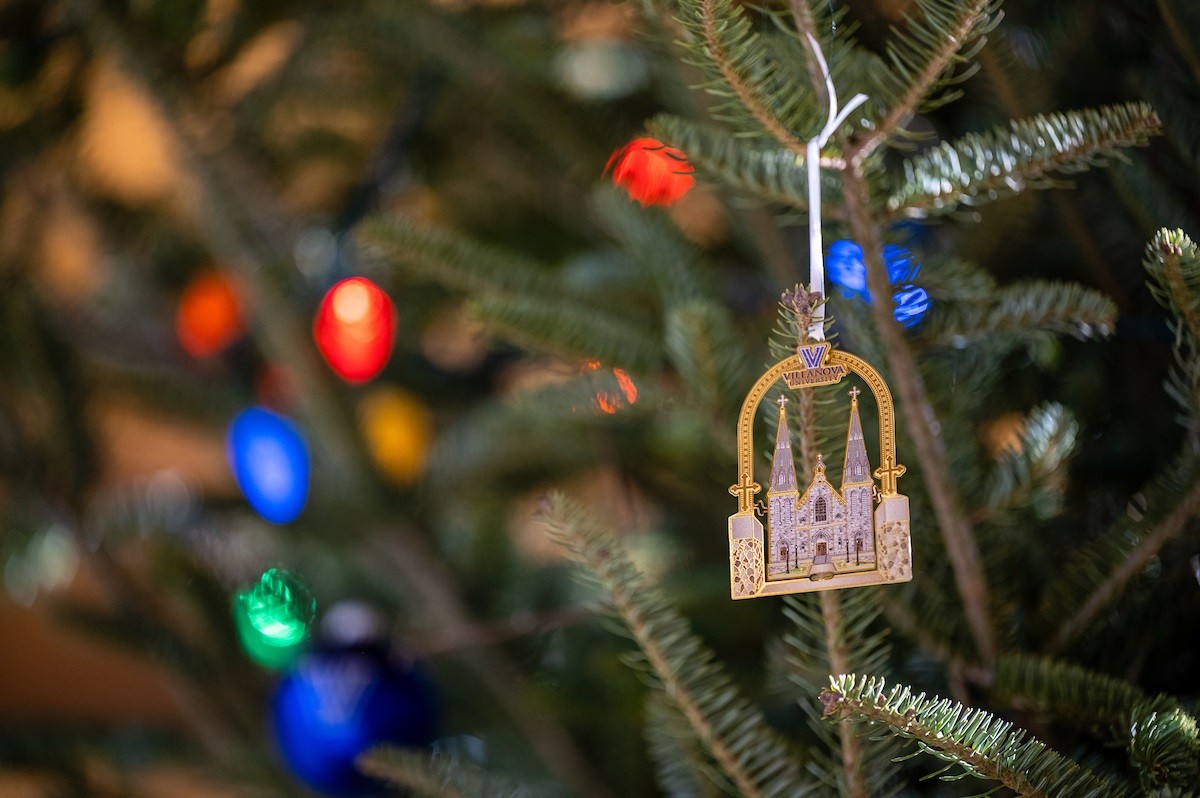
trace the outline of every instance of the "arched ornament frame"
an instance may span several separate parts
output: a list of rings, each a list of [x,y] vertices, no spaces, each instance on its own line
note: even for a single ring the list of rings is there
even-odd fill
[[[731,598],[740,599],[909,581],[912,577],[908,498],[898,492],[897,481],[906,468],[897,461],[895,447],[895,415],[891,392],[879,373],[862,358],[832,348],[828,341],[801,346],[797,354],[780,361],[763,373],[751,388],[742,405],[737,426],[738,480],[728,491],[738,499],[738,511],[729,518]],[[781,379],[793,390],[804,390],[838,383],[850,373],[858,375],[872,392],[879,415],[879,467],[872,473],[878,481],[878,505],[872,515],[875,569],[838,573],[823,573],[793,578],[767,579],[768,560],[764,547],[764,530],[753,498],[762,488],[754,479],[753,425],[762,399]]]

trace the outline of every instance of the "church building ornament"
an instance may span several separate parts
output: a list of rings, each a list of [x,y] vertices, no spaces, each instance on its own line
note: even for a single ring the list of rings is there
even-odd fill
[[[890,391],[876,370],[860,358],[832,348],[830,342],[822,341],[797,347],[797,354],[777,363],[760,377],[744,400],[738,423],[738,482],[729,489],[738,499],[738,512],[729,517],[731,596],[736,599],[908,581],[912,578],[908,499],[897,491],[897,481],[906,469],[895,460],[895,415]],[[859,413],[859,387],[850,387],[845,451],[838,488],[830,482],[822,453],[814,453],[809,484],[799,484],[788,411],[789,393],[839,383],[850,374],[856,374],[869,389],[879,413],[879,466],[873,469]],[[754,478],[753,424],[762,400],[780,383],[778,419],[765,505],[754,498],[763,488]],[[766,529],[760,518],[766,512]]]
[[[796,352],[768,369],[751,388],[742,405],[737,427],[738,480],[729,490],[737,498],[738,510],[729,520],[731,597],[736,599],[908,581],[912,579],[912,566],[908,498],[898,492],[897,481],[906,469],[896,460],[894,408],[890,390],[878,372],[861,358],[836,349],[825,338],[824,248],[822,243],[820,166],[822,149],[852,110],[868,99],[858,93],[840,108],[835,86],[817,40],[809,34],[809,47],[824,77],[829,108],[824,127],[807,144],[803,159],[807,171],[810,285],[785,292],[781,304],[797,325]],[[878,412],[879,440],[878,466],[872,470],[858,410],[859,388],[851,387],[846,450],[839,489],[830,484],[821,454],[814,451],[802,471],[814,475],[802,492],[798,483],[787,416],[788,391],[805,391],[842,382],[851,372],[861,379],[871,394]],[[778,399],[780,409],[765,508],[754,498],[763,488],[755,479],[754,423],[761,402],[782,379],[783,384]],[[759,516],[766,514],[766,531]]]

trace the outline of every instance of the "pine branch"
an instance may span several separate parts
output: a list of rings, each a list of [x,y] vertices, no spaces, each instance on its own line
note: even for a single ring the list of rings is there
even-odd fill
[[[473,764],[454,757],[432,757],[423,752],[389,746],[381,746],[372,749],[360,756],[357,761],[358,768],[366,775],[387,781],[396,786],[411,789],[416,795],[434,798],[529,798],[544,793],[526,786],[514,784],[510,779],[485,772]]]
[[[1130,735],[1129,719],[1134,708],[1154,700],[1139,689],[1125,681],[1091,671],[1073,664],[1024,654],[1007,654],[1000,657],[996,664],[991,694],[996,700],[1009,702],[1023,709],[1032,709],[1050,714],[1055,719],[1086,730],[1106,729],[1126,739]]]
[[[984,711],[967,707],[947,699],[928,699],[922,694],[914,696],[906,686],[896,686],[888,690],[884,680],[850,675],[831,678],[831,686],[820,694],[827,716],[858,719],[889,726],[894,734],[915,740],[921,750],[962,768],[963,773],[943,778],[960,778],[965,775],[997,781],[1027,798],[1115,798],[1128,793],[1050,749],[1041,742]]]
[[[1071,335],[1081,339],[1109,336],[1115,325],[1117,312],[1112,299],[1097,291],[1074,284],[1039,281],[1027,281],[995,290],[984,300],[938,303],[934,294],[934,309],[921,327],[919,343],[925,346],[962,348],[977,341],[993,342],[999,339],[1025,340],[1046,332]]]
[[[643,273],[651,278],[657,290],[661,307],[718,296],[714,271],[697,248],[681,236],[678,229],[663,212],[634,205],[624,193],[611,186],[605,186],[594,191],[591,197],[591,208],[603,229]]]
[[[961,205],[978,205],[1031,188],[1051,188],[1057,185],[1050,175],[1078,173],[1101,164],[1106,157],[1120,157],[1120,148],[1146,145],[1150,137],[1161,133],[1161,123],[1155,111],[1146,103],[1128,103],[1092,109],[1055,113],[1015,121],[983,133],[969,133],[955,141],[946,141],[904,162],[898,186],[885,203],[890,214],[917,217],[949,212]]]
[[[920,21],[910,19],[907,31],[893,30],[893,37],[885,47],[889,67],[875,72],[879,86],[871,93],[887,107],[868,134],[849,145],[847,161],[864,159],[889,138],[916,112],[931,110],[956,98],[955,94],[937,94],[938,89],[965,79],[971,72],[952,77],[954,67],[967,62],[982,43],[987,33],[1000,19],[999,0],[915,0],[924,15]]]
[[[614,608],[641,649],[667,696],[687,719],[708,752],[744,797],[812,795],[800,766],[785,743],[768,726],[760,711],[742,696],[713,655],[689,629],[686,622],[654,586],[639,573],[611,535],[560,494],[548,499],[540,515],[554,539],[560,542],[606,591]]]
[[[1126,682],[1070,664],[1021,655],[1006,655],[997,662],[992,695],[1001,700],[1014,701],[1085,729],[1103,730],[1108,737],[1127,747],[1145,789],[1154,790],[1169,786],[1187,787],[1200,782],[1200,739],[1195,718],[1186,713],[1174,700],[1162,695],[1151,697]]]
[[[834,731],[821,717],[819,708],[810,698],[827,684],[830,673],[844,672],[843,667],[852,665],[856,670],[874,673],[886,673],[890,651],[883,634],[871,630],[880,613],[879,594],[873,589],[854,591],[823,591],[815,595],[785,597],[784,613],[790,625],[783,638],[787,674],[815,732],[834,752],[830,762],[821,769],[828,772],[827,780],[842,796],[884,796],[892,793],[896,786],[891,782],[897,770],[894,760],[896,745],[880,740],[865,741],[849,723],[838,724]]]
[[[1184,412],[1181,422],[1190,431],[1189,444],[1192,448],[1200,446],[1200,252],[1192,241],[1183,231],[1161,229],[1148,245],[1143,263],[1151,279],[1149,286],[1154,298],[1174,314],[1171,326],[1175,336],[1174,348],[1176,363],[1167,386],[1168,393],[1178,402]]]
[[[686,408],[672,414],[657,398],[652,386],[639,386],[636,405],[623,408],[617,416],[604,415],[597,407],[597,393],[619,392],[619,385],[613,377],[599,370],[517,393],[510,399],[483,405],[438,436],[427,465],[427,481],[435,492],[457,490],[465,499],[478,500],[480,492],[492,491],[497,484],[510,484],[516,479],[554,479],[595,467],[596,452],[591,446],[561,446],[563,440],[586,440],[598,425],[611,418],[613,423],[624,424],[633,418],[668,424],[688,415]],[[631,446],[646,446],[633,449],[630,458],[648,457],[654,427],[644,434],[634,436]],[[700,443],[694,438],[677,444],[702,463],[712,456],[693,447]],[[691,414],[687,422],[689,428],[701,427],[705,444],[709,441],[706,418]]]
[[[1046,594],[1038,614],[1049,622],[1061,618],[1063,608],[1077,608],[1068,618],[1058,624],[1057,630],[1042,650],[1051,655],[1062,650],[1086,630],[1167,543],[1181,533],[1189,521],[1200,514],[1200,463],[1194,453],[1185,452],[1170,463],[1141,494],[1136,506],[1132,501],[1126,515],[1099,541],[1085,550],[1072,561]]]
[[[924,480],[954,573],[955,581],[979,654],[985,665],[990,665],[997,652],[996,636],[991,616],[986,579],[971,524],[964,512],[952,478],[945,446],[913,354],[888,302],[876,301],[871,307],[875,325],[885,349],[890,377],[897,391],[901,413],[913,440]],[[859,166],[851,166],[841,173],[850,229],[862,247],[866,260],[868,289],[874,297],[891,297],[892,290],[883,257],[879,231],[870,214],[868,190]]]
[[[1046,518],[1056,513],[1060,506],[1066,479],[1066,464],[1075,448],[1078,425],[1068,410],[1057,403],[1047,403],[1031,410],[1022,431],[1019,450],[1004,452],[987,480],[988,490],[983,517],[991,519],[1022,505],[1033,505],[1039,517]]]
[[[562,293],[557,279],[546,267],[514,255],[507,251],[475,241],[455,231],[419,226],[404,218],[375,216],[363,221],[356,234],[364,264],[392,270],[400,269],[453,290],[473,295],[501,292],[530,296],[551,297]]]
[[[545,298],[525,295],[486,293],[469,302],[471,313],[496,335],[533,350],[548,353],[572,361],[597,359],[607,366],[616,366],[640,372],[657,372],[663,359],[659,333],[639,326],[618,315],[585,306],[562,296],[549,303]]]
[[[654,765],[659,786],[668,798],[718,798],[728,785],[724,777],[704,754],[695,733],[676,707],[657,689],[648,698],[646,708],[646,724],[644,732],[648,751]]]
[[[736,338],[732,322],[725,308],[712,302],[698,301],[670,308],[666,320],[665,344],[667,357],[682,379],[690,394],[704,406],[714,410],[725,408],[736,409],[746,384],[751,380],[748,367],[751,360],[747,351]]]
[[[802,210],[807,210],[807,175],[802,156],[798,157],[793,151],[771,146],[765,146],[714,127],[697,123],[672,115],[660,114],[651,120],[648,127],[653,136],[684,151],[701,172],[711,175],[725,183],[767,201]]]
[[[1164,228],[1159,230],[1147,247],[1143,264],[1152,280],[1149,286],[1155,299],[1174,314],[1176,321],[1173,326],[1177,348],[1186,347],[1191,353],[1200,353],[1200,251],[1192,240],[1181,230],[1168,230]]]
[[[807,85],[801,90],[791,78],[787,66],[775,59],[759,34],[754,31],[746,8],[729,0],[680,0],[681,20],[694,39],[691,49],[698,54],[698,63],[715,79],[706,89],[724,99],[721,110],[725,115],[748,116],[761,130],[798,156],[804,156],[806,146],[796,131],[816,129],[821,111]]]
[[[1180,454],[1144,489],[1138,507],[1131,503],[1128,513],[1097,543],[1082,553],[1070,566],[1047,597],[1062,602],[1051,606],[1079,608],[1061,625],[1044,650],[1051,653],[1061,650],[1085,630],[1154,556],[1200,512],[1200,486],[1194,482],[1200,473],[1195,436]],[[1173,312],[1178,366],[1173,378],[1174,393],[1188,414],[1187,423],[1194,430],[1198,421],[1195,413],[1199,400],[1193,389],[1200,379],[1200,251],[1182,231],[1170,231],[1161,229],[1147,247],[1144,265],[1151,279],[1150,290],[1158,301]],[[1041,613],[1046,619],[1053,618],[1051,607],[1044,604]]]

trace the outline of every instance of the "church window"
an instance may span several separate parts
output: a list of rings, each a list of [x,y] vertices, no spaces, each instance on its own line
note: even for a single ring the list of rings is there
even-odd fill
[[[826,501],[822,496],[816,499],[814,506],[814,516],[815,522],[823,522],[827,521],[827,505]]]

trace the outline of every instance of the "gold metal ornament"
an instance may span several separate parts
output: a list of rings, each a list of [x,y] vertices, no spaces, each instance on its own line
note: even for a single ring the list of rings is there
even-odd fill
[[[877,371],[862,358],[834,349],[827,340],[798,345],[797,352],[772,366],[753,385],[743,403],[737,425],[738,481],[728,490],[738,499],[738,512],[729,517],[731,597],[739,599],[908,581],[912,579],[912,566],[908,498],[897,491],[897,480],[906,470],[896,459],[894,408],[890,390]],[[807,486],[798,485],[786,407],[789,393],[839,383],[850,374],[856,374],[872,393],[879,415],[879,467],[872,469],[859,416],[857,385],[849,390],[846,451],[839,489],[829,483],[821,454],[817,453],[812,468],[813,478]],[[781,381],[779,418],[765,506],[754,498],[763,488],[754,478],[753,424],[763,398]],[[766,511],[767,530],[758,518]]]

